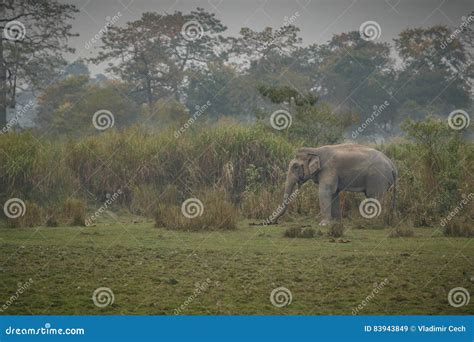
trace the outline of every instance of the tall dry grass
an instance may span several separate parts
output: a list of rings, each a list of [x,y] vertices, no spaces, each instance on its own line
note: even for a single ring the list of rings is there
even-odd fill
[[[0,135],[0,149],[4,156],[0,169],[0,201],[5,202],[8,198],[17,197],[36,205],[46,214],[40,224],[52,217],[51,224],[55,224],[53,208],[60,207],[71,198],[85,203],[83,211],[94,210],[104,202],[107,195],[121,189],[123,193],[113,205],[124,208],[135,214],[152,217],[158,207],[173,207],[169,212],[178,214],[179,205],[194,193],[218,191],[225,194],[225,207],[221,210],[229,210],[227,203],[240,212],[241,217],[260,219],[266,219],[281,202],[287,165],[298,145],[287,140],[284,133],[268,129],[260,125],[234,125],[218,124],[204,129],[190,129],[177,139],[171,131],[152,132],[140,127],[132,127],[122,131],[109,130],[100,134],[75,139],[57,138],[51,140],[40,138],[31,132]],[[474,144],[462,138],[461,133],[449,130],[446,124],[431,118],[420,123],[410,123],[405,127],[408,137],[379,147],[394,161],[398,169],[397,198],[399,217],[418,226],[438,226],[442,218],[458,204],[463,195],[474,191],[472,172],[474,165]],[[291,204],[287,215],[308,215],[315,218],[319,213],[317,186],[309,182],[300,189],[300,195]],[[341,200],[344,217],[348,219],[358,217],[359,195],[345,194]],[[457,215],[472,222],[472,210],[464,210]],[[172,227],[183,226],[183,222],[166,219]],[[216,226],[203,220],[203,226]]]

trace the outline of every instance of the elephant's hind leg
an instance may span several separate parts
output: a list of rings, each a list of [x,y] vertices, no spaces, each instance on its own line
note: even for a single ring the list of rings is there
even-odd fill
[[[340,199],[339,192],[337,192],[332,195],[331,208],[331,215],[332,219],[338,220],[342,219],[341,218]]]

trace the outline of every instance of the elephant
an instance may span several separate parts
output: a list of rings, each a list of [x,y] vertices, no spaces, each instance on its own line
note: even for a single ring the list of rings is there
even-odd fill
[[[316,148],[304,147],[297,150],[295,158],[290,161],[286,178],[283,202],[273,216],[267,221],[271,224],[275,224],[280,217],[285,213],[291,199],[295,197],[294,188],[296,184],[300,186],[311,179],[319,186],[319,201],[322,220],[319,224],[323,226],[341,218],[339,195],[342,191],[357,192],[363,192],[367,198],[375,199],[381,204],[384,193],[393,186],[392,213],[395,209],[396,189],[396,182],[398,175],[395,165],[385,154],[373,148],[357,144],[347,143],[345,144],[327,145]]]

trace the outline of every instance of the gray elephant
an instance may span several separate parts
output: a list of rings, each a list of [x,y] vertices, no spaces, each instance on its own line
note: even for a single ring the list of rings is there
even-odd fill
[[[301,185],[311,179],[319,185],[319,200],[321,213],[323,218],[319,225],[326,225],[332,220],[337,220],[341,218],[340,210],[339,195],[341,191],[362,192],[369,198],[375,199],[380,203],[385,192],[393,185],[392,211],[395,209],[395,203],[397,171],[392,161],[380,151],[359,144],[341,144],[324,146],[317,148],[301,148],[297,150],[296,157],[290,162],[286,180],[283,202],[274,216],[269,219],[269,223],[275,223],[285,212],[291,199],[296,195],[293,191],[296,184]]]

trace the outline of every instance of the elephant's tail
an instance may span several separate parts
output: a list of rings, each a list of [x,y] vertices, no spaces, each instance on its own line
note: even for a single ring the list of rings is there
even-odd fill
[[[397,176],[398,178],[397,172],[394,168],[392,172],[393,180],[393,185],[392,204],[392,209],[391,207],[392,212],[392,216],[394,219],[396,208],[396,190]]]

